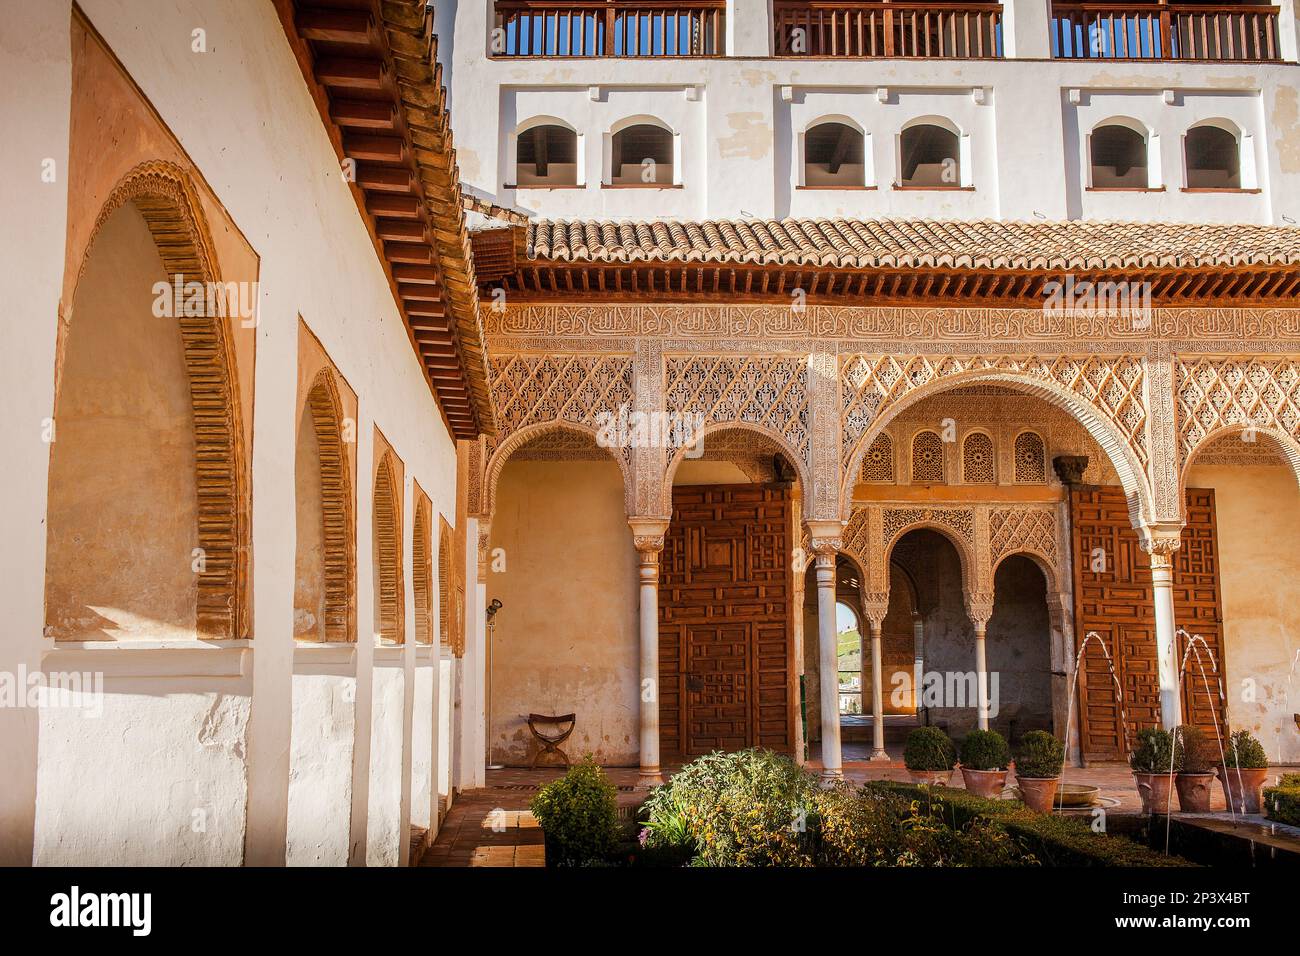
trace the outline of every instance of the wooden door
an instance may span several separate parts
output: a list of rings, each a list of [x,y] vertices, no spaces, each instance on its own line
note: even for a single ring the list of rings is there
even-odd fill
[[[1161,725],[1151,563],[1130,523],[1127,502],[1121,488],[1108,486],[1071,489],[1076,643],[1076,652],[1090,632],[1097,634],[1109,649],[1123,694],[1131,748],[1137,729]],[[1219,587],[1213,490],[1191,489],[1187,491],[1188,521],[1174,564],[1174,607],[1176,624],[1206,639],[1223,673]],[[1077,707],[1082,753],[1087,760],[1123,760],[1129,748],[1121,746],[1122,724],[1110,669],[1095,642],[1090,642],[1080,667]],[[1193,665],[1183,679],[1182,703],[1185,720],[1211,730],[1216,708],[1221,726],[1223,717],[1216,678],[1209,676],[1211,694],[1207,695],[1199,670]],[[1180,640],[1178,648],[1179,661],[1185,646]]]
[[[790,505],[788,489],[774,485],[676,486],[673,491],[673,513],[661,557],[659,599],[660,740],[663,754],[683,757],[756,745],[790,753],[793,745],[793,709],[790,703]]]

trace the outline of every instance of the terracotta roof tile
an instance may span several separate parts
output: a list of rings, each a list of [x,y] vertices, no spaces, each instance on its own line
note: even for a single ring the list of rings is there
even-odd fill
[[[580,262],[683,262],[777,264],[861,269],[924,268],[1062,270],[1276,266],[1300,264],[1300,228],[1238,224],[1069,221],[817,220],[638,221],[634,222],[539,220],[528,225],[527,255],[529,259]]]

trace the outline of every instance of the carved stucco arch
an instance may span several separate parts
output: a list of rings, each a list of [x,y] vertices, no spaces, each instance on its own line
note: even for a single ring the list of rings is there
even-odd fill
[[[774,429],[759,423],[740,420],[724,420],[705,425],[698,433],[706,451],[708,446],[708,435],[722,431],[745,431],[754,433],[776,448],[794,467],[799,480],[801,498],[807,500],[811,487],[811,473],[806,462],[786,437]],[[690,449],[683,447],[675,450],[669,458],[662,480],[660,492],[661,515],[668,518],[672,512],[672,489],[674,477],[678,467]]]
[[[225,319],[213,316],[186,317],[179,301],[175,305],[190,393],[196,466],[197,544],[204,556],[203,570],[197,574],[196,629],[199,637],[228,639],[250,636],[247,595],[251,518],[234,347]],[[185,171],[175,164],[159,160],[146,162],[129,171],[116,185],[101,208],[81,256],[76,278],[78,287],[103,228],[113,214],[130,202],[146,222],[168,278],[182,274],[187,282],[221,282],[221,273],[211,235],[196,189]],[[56,366],[56,419],[64,359],[76,300],[75,288],[59,331]]]
[[[633,512],[632,497],[634,488],[625,456],[618,454],[613,450],[600,444],[596,429],[573,421],[556,419],[523,427],[512,433],[492,451],[484,473],[479,515],[489,518],[494,513],[497,488],[502,470],[517,451],[536,439],[558,432],[566,432],[588,438],[593,446],[605,452],[609,460],[618,465],[624,488],[625,509],[630,516]]]
[[[1043,574],[1047,592],[1050,595],[1059,591],[1060,572],[1056,567],[1053,559],[1034,548],[1022,547],[1006,551],[992,560],[990,571],[990,586],[996,576],[997,570],[1004,561],[1014,556],[1021,556],[1027,558],[1033,562]]]
[[[1257,441],[1262,437],[1269,439],[1289,466],[1300,488],[1300,442],[1280,429],[1269,427],[1260,427],[1235,424],[1220,426],[1207,433],[1188,454],[1179,471],[1179,492],[1180,500],[1185,500],[1188,473],[1204,450],[1212,446],[1219,438],[1245,433],[1248,429],[1252,431]]]
[[[978,559],[972,544],[963,540],[958,532],[952,526],[930,517],[905,524],[885,540],[881,557],[882,564],[886,572],[885,580],[888,585],[888,569],[891,563],[894,548],[910,532],[918,530],[930,530],[936,532],[950,542],[956,551],[961,568],[964,596],[968,597],[979,590]],[[888,596],[888,586],[884,594]]]
[[[874,440],[898,415],[925,399],[969,385],[984,382],[997,383],[1043,400],[1068,413],[1084,427],[1107,455],[1116,471],[1129,502],[1130,519],[1137,528],[1153,515],[1152,498],[1143,463],[1138,460],[1117,427],[1095,406],[1085,398],[1058,385],[1027,374],[995,368],[982,368],[941,375],[892,399],[887,398],[856,442],[841,476],[840,509],[846,520],[852,513],[852,491],[864,457]]]
[[[350,464],[343,435],[343,410],[334,371],[324,367],[317,375],[304,401],[310,412],[318,447],[322,506],[325,631],[325,641],[351,641],[355,639],[355,526]]]

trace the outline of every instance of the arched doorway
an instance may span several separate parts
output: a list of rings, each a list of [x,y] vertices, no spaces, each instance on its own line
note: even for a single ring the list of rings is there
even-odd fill
[[[682,759],[710,752],[756,746],[794,754],[798,739],[798,683],[794,640],[795,578],[791,562],[803,486],[797,456],[778,438],[754,427],[734,425],[707,431],[698,450],[679,452],[668,471],[672,513],[660,559],[659,596],[660,742],[664,757]]]
[[[991,681],[990,704],[990,725],[1013,742],[1029,730],[1053,731],[1051,644],[1051,625],[1046,598],[1047,582],[1043,572],[1032,558],[1022,554],[1012,554],[1000,563],[994,574],[994,611],[987,625],[987,663]]]
[[[639,704],[640,686],[637,617],[637,557],[627,519],[620,450],[601,446],[592,432],[575,425],[540,426],[501,447],[488,465],[492,509],[486,600],[502,602],[489,630],[489,763],[529,767],[537,748],[526,722],[527,714],[576,715],[573,732],[563,749],[574,759],[591,752],[602,765],[635,766],[638,761]]]

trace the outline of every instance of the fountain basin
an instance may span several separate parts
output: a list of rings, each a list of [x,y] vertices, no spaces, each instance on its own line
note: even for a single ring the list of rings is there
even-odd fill
[[[1082,808],[1093,806],[1098,800],[1100,795],[1100,788],[1093,785],[1070,783],[1062,783],[1058,789],[1054,806],[1061,809]]]

